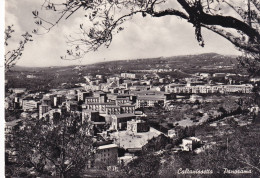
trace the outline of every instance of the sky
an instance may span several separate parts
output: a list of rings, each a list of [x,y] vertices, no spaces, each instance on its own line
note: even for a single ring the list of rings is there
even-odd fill
[[[193,26],[185,21],[173,16],[169,16],[161,18],[152,18],[148,16],[144,18],[140,15],[134,16],[134,18],[123,25],[124,29],[123,31],[114,36],[112,43],[109,48],[101,47],[98,51],[86,54],[86,56],[80,60],[66,61],[61,59],[60,56],[64,56],[66,53],[67,46],[65,37],[78,31],[79,25],[84,20],[82,12],[78,12],[73,15],[67,20],[63,20],[48,33],[43,35],[33,35],[33,41],[27,44],[21,58],[16,64],[20,66],[40,67],[51,66],[61,66],[87,64],[104,61],[142,58],[165,57],[170,56],[196,54],[213,52],[228,55],[237,55],[241,53],[229,42],[216,34],[205,29],[202,32],[205,42],[205,47],[203,48],[199,45],[195,38]],[[15,48],[21,38],[19,38],[21,34],[25,33],[26,31],[31,32],[36,26],[31,12],[42,7],[43,0],[7,0],[5,6],[5,26],[13,24],[15,31],[9,46],[6,50]]]

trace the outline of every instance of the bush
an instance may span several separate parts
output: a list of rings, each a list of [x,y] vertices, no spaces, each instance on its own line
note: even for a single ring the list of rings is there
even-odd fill
[[[171,144],[167,144],[165,147],[165,149],[169,150],[170,149],[174,146]]]

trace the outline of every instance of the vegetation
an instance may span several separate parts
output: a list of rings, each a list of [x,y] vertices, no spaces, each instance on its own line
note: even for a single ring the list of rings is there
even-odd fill
[[[13,67],[16,63],[20,58],[21,57],[26,44],[27,43],[31,41],[32,41],[32,35],[27,32],[22,35],[23,38],[24,39],[19,42],[19,46],[15,49],[11,50],[7,50],[7,51],[4,56],[5,58],[5,71],[11,70],[9,69]],[[5,44],[6,48],[8,45],[8,39],[9,41],[12,36],[10,35],[16,31],[13,30],[13,26],[7,26],[7,28],[5,30]]]
[[[124,176],[124,177],[139,178],[146,178],[157,177],[159,168],[160,166],[160,160],[159,156],[157,156],[150,154],[145,154],[147,155],[142,155],[130,162],[127,166],[123,167],[122,171]]]
[[[52,125],[50,121],[38,120],[27,121],[13,132],[13,139],[11,145],[13,145],[12,149],[18,152],[17,158],[17,162],[10,164],[6,164],[6,173],[7,177],[16,177],[33,175],[42,177],[43,176],[58,176],[62,177],[75,176],[79,175],[85,169],[87,165],[93,158],[93,154],[92,139],[90,125],[86,123],[81,123],[81,118],[71,115],[72,116],[67,116],[60,119],[56,119]]]

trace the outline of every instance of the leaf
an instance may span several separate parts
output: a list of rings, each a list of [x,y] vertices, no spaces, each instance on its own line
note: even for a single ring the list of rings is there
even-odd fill
[[[80,24],[80,29],[83,29],[83,24]]]
[[[36,17],[37,17],[39,13],[37,12],[39,11],[34,10],[36,11],[32,11],[32,14]]]

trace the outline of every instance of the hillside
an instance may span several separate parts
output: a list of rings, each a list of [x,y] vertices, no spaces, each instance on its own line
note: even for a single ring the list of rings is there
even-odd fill
[[[199,72],[206,72],[210,73],[221,72],[236,72],[237,66],[236,68],[237,62],[235,56],[225,56],[214,53],[206,53],[208,54],[192,55],[177,56],[171,57],[166,57],[143,59],[138,59],[114,61],[110,61],[92,64],[90,65],[75,66],[55,67],[25,67],[17,66],[13,68],[11,72],[6,73],[6,78],[8,81],[10,87],[24,87],[34,89],[44,89],[55,88],[60,87],[63,83],[67,83],[72,86],[76,83],[85,82],[84,76],[89,74],[94,75],[99,74],[109,76],[114,74],[118,74],[122,72],[133,72],[138,74],[139,76],[144,74],[139,70],[167,69],[172,69],[172,71],[165,72],[161,72],[159,76],[164,76],[168,75],[174,78],[182,78],[187,77],[194,73]],[[34,76],[29,78],[28,75]]]
[[[141,70],[158,69],[162,68],[163,69],[167,68],[172,69],[180,69],[188,73],[193,73],[195,69],[196,71],[201,70],[214,69],[218,70],[220,66],[227,66],[221,69],[230,69],[237,65],[237,59],[233,56],[227,56],[221,55],[214,53],[205,53],[207,54],[193,55],[188,55],[169,57],[152,58],[146,59],[137,59],[121,61],[111,61],[93,64],[88,66],[88,67],[100,69],[106,69],[115,71],[116,70],[122,71]]]

